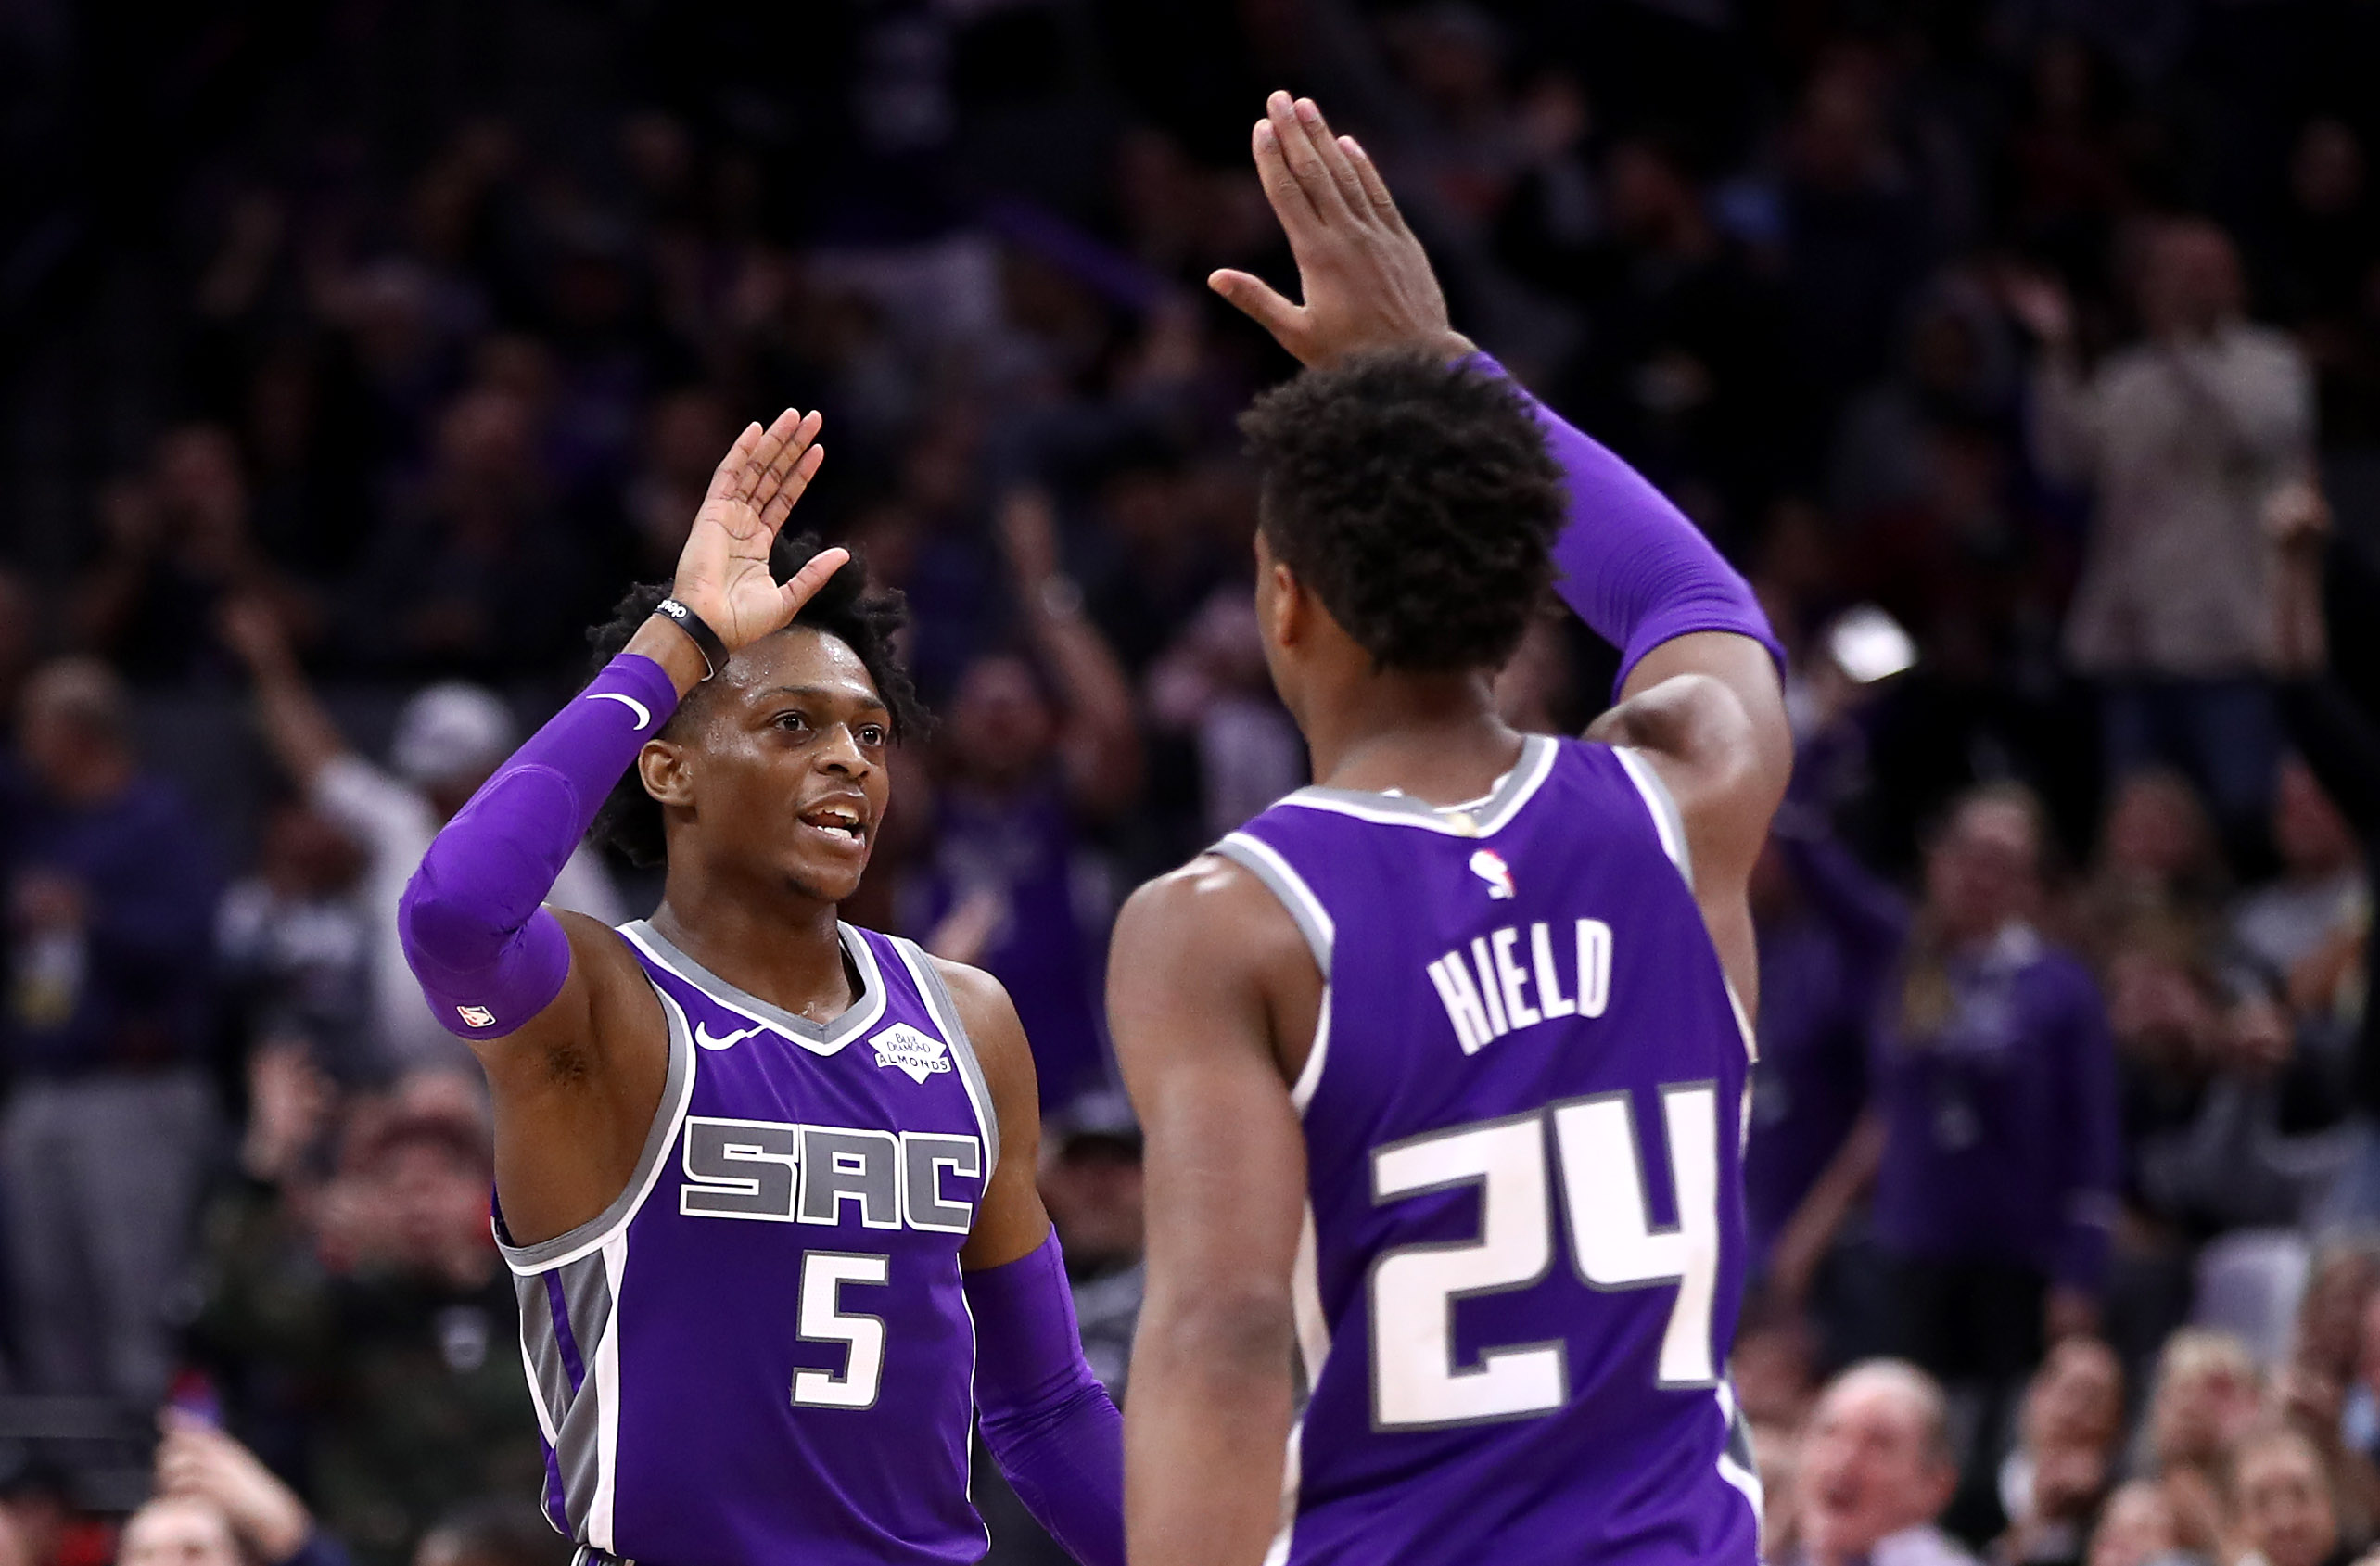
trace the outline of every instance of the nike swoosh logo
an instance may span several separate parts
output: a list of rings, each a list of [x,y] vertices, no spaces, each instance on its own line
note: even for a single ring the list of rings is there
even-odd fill
[[[711,1034],[706,1023],[697,1025],[694,1033],[695,1042],[703,1049],[715,1051],[727,1050],[745,1039],[763,1031],[763,1025],[757,1025],[723,1037]]]
[[[624,694],[613,692],[592,693],[588,699],[605,699],[615,701],[626,707],[635,716],[634,732],[643,732],[652,721],[651,712],[645,705]]]

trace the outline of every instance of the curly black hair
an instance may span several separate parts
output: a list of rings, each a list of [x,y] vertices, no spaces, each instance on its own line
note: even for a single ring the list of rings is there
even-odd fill
[[[1566,514],[1561,477],[1530,410],[1511,384],[1470,363],[1447,364],[1427,353],[1399,350],[1364,352],[1304,373],[1261,397],[1240,422],[1261,473],[1261,525],[1269,546],[1381,668],[1423,674],[1500,668],[1512,656],[1554,576],[1550,548]]]
[[[859,657],[888,710],[894,740],[925,736],[933,721],[896,649],[896,637],[908,619],[904,596],[899,592],[870,592],[865,563],[855,554],[805,605],[791,622],[839,639]],[[638,867],[654,868],[667,863],[663,808],[644,791],[638,772],[631,768],[616,784],[595,817],[590,839],[617,847]],[[587,632],[596,668],[617,655],[671,590],[667,582],[638,584],[618,600],[611,618]],[[822,547],[817,535],[780,536],[770,554],[770,572],[779,582],[787,580]],[[666,735],[694,703],[692,697],[660,732]]]

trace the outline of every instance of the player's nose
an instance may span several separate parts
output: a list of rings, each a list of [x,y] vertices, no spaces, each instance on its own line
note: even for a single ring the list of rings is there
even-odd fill
[[[814,764],[822,770],[855,778],[866,776],[872,769],[872,765],[857,740],[849,724],[838,724],[834,727],[813,752]]]

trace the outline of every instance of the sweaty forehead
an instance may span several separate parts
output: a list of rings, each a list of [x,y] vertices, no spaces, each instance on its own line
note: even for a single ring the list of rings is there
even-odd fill
[[[722,679],[728,692],[749,701],[770,700],[772,694],[787,688],[816,692],[859,703],[877,702],[880,695],[863,660],[843,639],[829,632],[798,624],[745,645],[735,653]]]

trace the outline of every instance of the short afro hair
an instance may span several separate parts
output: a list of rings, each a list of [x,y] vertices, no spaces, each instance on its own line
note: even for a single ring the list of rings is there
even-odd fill
[[[1261,524],[1268,545],[1382,669],[1427,674],[1500,668],[1511,658],[1554,577],[1551,546],[1566,515],[1562,477],[1522,396],[1505,379],[1467,362],[1449,365],[1427,352],[1372,350],[1306,371],[1260,398],[1240,422],[1261,472]]]
[[[871,592],[864,561],[855,555],[807,602],[790,623],[838,638],[861,660],[889,712],[889,726],[895,741],[925,735],[933,721],[896,649],[896,637],[908,619],[905,600],[899,592]],[[663,808],[644,790],[638,771],[632,768],[617,783],[596,816],[590,835],[596,843],[616,847],[640,868],[655,868],[667,863]],[[587,632],[597,668],[617,656],[671,591],[669,583],[641,583],[618,601],[611,618]],[[815,534],[778,539],[770,560],[771,575],[782,584],[823,547]]]

